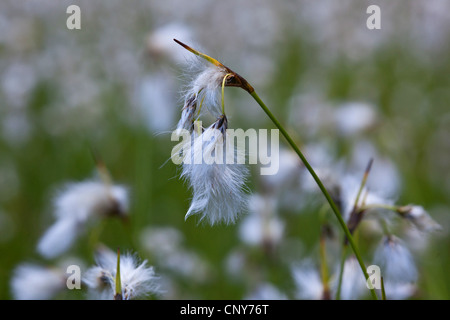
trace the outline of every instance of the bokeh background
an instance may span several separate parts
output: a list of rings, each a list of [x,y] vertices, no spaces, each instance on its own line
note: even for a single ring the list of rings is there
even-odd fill
[[[184,220],[191,195],[187,184],[179,179],[179,168],[167,161],[175,144],[169,139],[180,114],[188,53],[171,40],[176,38],[217,58],[246,78],[311,158],[314,164],[361,174],[369,158],[375,158],[370,186],[401,204],[421,204],[442,227],[442,231],[432,235],[402,234],[412,251],[419,273],[417,289],[410,299],[450,299],[449,213],[450,170],[450,2],[446,0],[362,1],[358,0],[282,1],[249,0],[245,1],[120,0],[72,1],[34,0],[2,0],[0,9],[0,299],[13,299],[10,283],[14,268],[25,262],[62,267],[65,261],[75,261],[84,267],[95,263],[89,236],[81,238],[64,257],[48,261],[36,253],[37,241],[52,222],[52,197],[65,182],[89,180],[96,174],[91,149],[100,155],[116,182],[129,186],[131,193],[130,219],[126,225],[115,219],[104,220],[99,240],[109,247],[134,252],[154,266],[165,292],[161,299],[233,299],[271,297],[297,298],[295,282],[290,271],[292,263],[307,260],[317,265],[321,221],[318,213],[325,201],[310,185],[287,147],[283,148],[280,171],[277,176],[262,178],[254,165],[248,186],[253,193],[274,201],[271,214],[276,216],[275,231],[266,241],[261,241],[259,224],[242,217],[236,225],[212,227],[198,223],[196,217]],[[243,90],[230,88],[225,91],[231,128],[273,128],[261,109]],[[67,7],[73,3],[81,7],[81,30],[66,29]],[[381,7],[381,30],[368,30],[366,9],[371,3]],[[361,235],[357,238],[366,261],[370,265],[372,248],[366,241],[376,242],[376,231],[367,236]],[[342,238],[335,221],[330,218],[335,240],[330,240],[330,270],[333,266],[333,243]],[[84,299],[84,290],[61,292],[55,299]]]

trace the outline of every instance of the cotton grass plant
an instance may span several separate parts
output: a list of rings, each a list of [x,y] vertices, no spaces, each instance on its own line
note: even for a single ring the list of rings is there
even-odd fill
[[[340,224],[349,241],[366,279],[368,279],[366,268],[346,224],[338,208],[325,187],[303,154],[285,129],[257,94],[252,86],[241,76],[215,59],[208,56],[190,47],[175,39],[173,40],[189,51],[211,63],[215,69],[217,75],[222,75],[223,86],[239,87],[247,91],[260,106],[277,128],[278,128],[289,144],[297,154],[316,182],[329,204]],[[220,76],[214,77],[216,82],[212,87],[217,90],[219,84]],[[374,290],[372,288],[371,292],[374,299],[377,298]]]
[[[96,260],[96,265],[87,270],[82,281],[89,287],[89,294],[92,299],[101,300],[111,300],[113,296],[115,300],[129,300],[133,299],[144,298],[151,294],[158,294],[160,291],[156,276],[153,267],[149,266],[146,260],[140,262],[137,256],[129,253],[121,256],[119,249],[116,255],[111,249],[102,246],[97,249],[95,260]]]
[[[127,217],[129,206],[128,190],[126,186],[113,184],[109,175],[106,169],[103,165],[99,164],[98,168],[99,178],[78,182],[68,183],[57,193],[53,200],[55,221],[39,240],[37,247],[39,253],[46,258],[54,258],[66,252],[80,235],[86,232],[86,228],[91,224],[97,220],[112,217],[118,217],[123,219]]]
[[[395,206],[391,200],[387,200],[366,189],[366,184],[373,160],[370,160],[361,182],[354,188],[328,185],[333,188],[333,193],[330,192],[287,131],[261,99],[247,80],[217,60],[188,46],[178,40],[174,39],[176,43],[207,62],[209,66],[192,79],[190,88],[186,93],[185,103],[177,129],[186,129],[198,139],[206,136],[208,141],[226,140],[226,127],[221,124],[227,123],[224,104],[224,87],[239,87],[249,93],[279,130],[298,157],[321,191],[345,236],[342,245],[341,264],[333,278],[333,289],[331,293],[325,249],[321,249],[321,285],[315,286],[317,293],[307,296],[318,299],[319,297],[329,299],[332,293],[336,299],[355,299],[362,293],[361,288],[370,281],[365,263],[353,237],[362,220],[370,213],[377,212],[376,221],[381,224],[385,234],[390,234],[389,225],[391,218],[385,211],[395,212],[401,217],[411,221],[414,225],[422,230],[434,231],[440,227],[433,221],[421,206]],[[197,173],[190,167],[183,167],[182,177],[187,177],[194,194],[191,206],[186,217],[195,212],[202,212],[201,220],[208,218],[211,226],[220,221],[231,223],[235,222],[237,215],[243,208],[242,198],[237,191],[242,189],[246,176],[242,176],[241,185],[236,185],[238,175],[234,177],[218,171],[212,176],[204,173],[211,164],[201,164],[203,169]],[[399,261],[413,273],[414,265],[402,247],[394,245],[398,242],[391,241],[390,249],[393,245],[400,250],[391,250],[399,260],[392,259],[382,260],[383,272],[387,272],[386,282],[391,282],[393,277],[387,264]],[[211,127],[219,129],[219,137],[208,138],[209,129],[195,128],[195,121],[201,113],[203,104],[210,113],[218,119]],[[374,286],[368,286],[372,299],[378,299]],[[294,276],[300,283],[303,278],[301,271],[294,271]],[[382,285],[381,299],[386,297],[385,287]],[[197,153],[205,152],[202,138],[201,147]],[[347,246],[351,249],[352,255],[348,257]],[[193,149],[189,146],[186,146],[184,151]],[[221,206],[227,208],[224,215]],[[357,264],[361,273],[354,269]],[[377,253],[376,257],[380,258],[383,254]],[[190,158],[192,152],[186,152]],[[232,206],[233,200],[238,201]],[[416,280],[411,276],[409,280]],[[218,97],[221,92],[221,101]],[[321,248],[324,243],[321,239]],[[203,183],[198,183],[198,178]]]
[[[68,184],[57,193],[53,201],[56,220],[38,241],[37,250],[41,256],[47,259],[54,259],[68,252],[73,245],[76,239],[88,234],[93,242],[89,244],[97,247],[95,255],[96,266],[82,271],[82,281],[87,290],[86,295],[87,299],[102,300],[126,300],[147,298],[151,295],[155,296],[160,293],[158,278],[152,266],[149,266],[146,260],[141,261],[136,254],[127,253],[121,257],[119,249],[117,255],[98,241],[98,224],[97,231],[91,231],[98,220],[113,217],[118,217],[123,221],[128,220],[129,208],[129,189],[123,185],[114,184],[110,174],[103,162],[97,160],[97,178]],[[23,263],[15,268],[11,283],[11,290],[15,299],[28,300],[44,300],[51,299],[68,289],[69,274],[61,267],[42,266],[34,263]],[[79,263],[76,267],[80,268]]]

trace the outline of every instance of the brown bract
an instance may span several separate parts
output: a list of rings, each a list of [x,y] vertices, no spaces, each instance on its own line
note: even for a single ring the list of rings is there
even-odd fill
[[[226,79],[225,86],[234,87],[238,87],[243,89],[249,93],[253,93],[254,89],[244,78],[217,60],[198,51],[176,39],[172,39],[177,43],[187,50],[196,55],[204,59],[218,67],[222,68],[230,75]]]

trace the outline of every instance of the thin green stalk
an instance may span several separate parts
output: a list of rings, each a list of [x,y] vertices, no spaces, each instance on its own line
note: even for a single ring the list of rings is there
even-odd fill
[[[229,73],[225,75],[222,82],[222,87],[221,92],[222,90],[221,102],[222,114],[225,114],[225,110],[224,95],[224,91],[226,80],[231,74]]]
[[[326,245],[325,232],[323,228],[325,228],[323,225],[322,228],[320,238],[320,263],[321,275],[323,287],[323,294],[322,299],[327,300],[331,299],[331,297],[329,285],[329,275],[327,262],[326,255]]]
[[[114,300],[123,300],[121,283],[120,258],[120,249],[118,249],[117,252],[117,263],[116,270],[115,287],[115,291]]]
[[[328,192],[319,178],[303,154],[294,142],[280,122],[278,121],[265,104],[260,98],[254,90],[250,94],[260,106],[279,130],[285,138],[289,144],[297,154],[300,158],[309,172],[324,195],[343,230],[354,253],[366,279],[366,281],[369,277],[366,268],[363,261],[350,232],[337,207]],[[371,288],[371,294],[373,299],[377,300],[377,296],[375,290]]]
[[[366,184],[368,177],[370,171],[373,163],[373,157],[369,162],[364,173],[359,189],[356,196],[351,214],[348,222],[347,227],[352,235],[356,228],[359,223],[364,210],[358,210],[358,206],[360,198]],[[340,269],[339,273],[338,286],[336,294],[336,300],[340,300],[341,296],[341,290],[345,265],[345,262],[347,257],[348,245],[347,247],[348,240],[346,237],[342,249],[341,258]],[[365,198],[363,198],[362,203],[365,204]]]
[[[373,162],[373,158],[371,158],[364,173],[364,175],[354,203],[353,211],[357,211],[356,210],[358,207],[359,199],[367,181],[370,170]]]
[[[360,207],[360,210],[378,209],[384,209],[389,210],[394,212],[398,212],[398,206],[383,204],[370,204],[368,205],[364,205]]]
[[[382,300],[387,300],[386,297],[385,289],[384,284],[384,280],[382,276],[381,279],[381,290]]]
[[[343,276],[344,271],[345,263],[347,256],[348,246],[345,244],[344,243],[341,254],[340,269],[339,274],[338,285],[336,295],[336,300],[340,300],[341,298],[341,291]]]

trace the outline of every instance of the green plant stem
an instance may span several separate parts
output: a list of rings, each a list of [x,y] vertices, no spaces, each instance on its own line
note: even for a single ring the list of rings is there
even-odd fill
[[[118,249],[117,252],[117,263],[116,270],[115,287],[115,291],[114,300],[121,300],[123,299],[122,292],[121,280],[120,261],[120,249]]]
[[[345,244],[344,243],[342,250],[341,256],[340,267],[338,282],[338,285],[336,293],[336,300],[340,300],[341,298],[341,291],[343,276],[346,258],[347,256],[348,246]]]
[[[398,212],[399,207],[397,206],[382,204],[372,204],[368,205],[364,205],[359,208],[362,211],[372,209],[382,209],[389,210],[394,212]]]
[[[386,297],[385,289],[384,284],[384,280],[382,276],[381,279],[381,290],[382,300],[387,300]]]
[[[326,242],[325,235],[323,229],[322,229],[320,237],[320,257],[321,275],[323,287],[323,295],[322,299],[326,299],[327,300],[331,299],[329,284],[329,277],[327,261],[326,256]]]
[[[254,90],[250,94],[260,106],[279,130],[285,138],[289,144],[298,155],[313,178],[328,202],[337,219],[343,230],[354,253],[357,259],[367,281],[369,277],[366,268],[363,261],[350,232],[337,207],[328,192],[319,178],[303,154],[297,146],[284,128],[281,124],[275,117],[265,104],[260,98]],[[371,288],[371,294],[373,299],[377,300],[377,296],[375,290]]]

